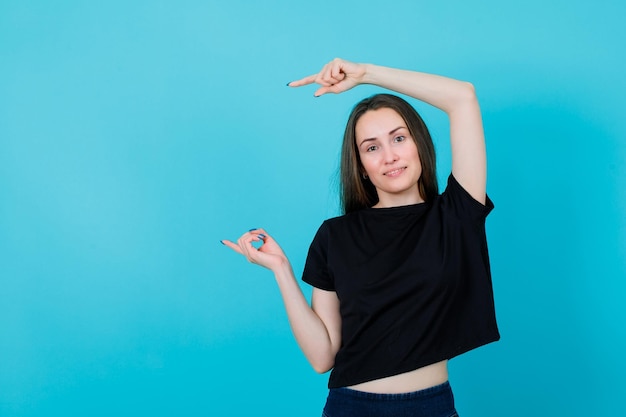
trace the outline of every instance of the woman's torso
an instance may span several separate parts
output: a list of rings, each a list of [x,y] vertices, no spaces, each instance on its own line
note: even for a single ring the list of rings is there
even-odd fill
[[[391,394],[413,392],[442,384],[448,380],[447,359],[440,362],[430,365],[408,372],[384,378],[374,380],[350,386],[348,388],[360,391],[366,392],[386,394]]]
[[[335,359],[335,366],[329,380],[329,388],[345,387],[381,393],[403,391],[409,392],[438,385],[448,380],[446,360],[499,338],[495,318],[484,223],[492,204],[484,205],[472,199],[451,176],[445,192],[431,203],[383,209],[367,209],[325,221],[318,231],[309,251],[302,280],[319,288],[336,292],[339,299],[342,324],[342,345]]]

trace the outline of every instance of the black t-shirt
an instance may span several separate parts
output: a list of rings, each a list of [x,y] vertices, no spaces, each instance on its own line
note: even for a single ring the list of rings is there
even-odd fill
[[[485,218],[494,207],[488,196],[486,206],[477,201],[450,175],[446,190],[430,202],[390,208],[368,208],[327,220],[320,227],[310,247],[303,274],[303,281],[321,289],[335,291],[339,299],[342,322],[342,340],[328,384],[330,388],[348,386],[406,372],[453,357],[500,338],[496,322],[488,252],[485,231]]]

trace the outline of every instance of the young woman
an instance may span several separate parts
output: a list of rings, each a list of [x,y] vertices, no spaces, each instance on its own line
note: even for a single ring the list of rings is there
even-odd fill
[[[452,172],[443,193],[438,194],[434,148],[428,131],[421,118],[407,102],[395,95],[381,94],[362,100],[352,111],[345,130],[341,161],[341,198],[345,215],[324,221],[311,244],[302,279],[313,286],[311,306],[305,299],[286,256],[272,236],[263,229],[255,229],[243,234],[236,243],[224,240],[224,244],[253,262],[271,270],[275,275],[295,338],[314,369],[321,373],[332,369],[329,381],[329,395],[322,415],[329,417],[352,416],[456,416],[452,392],[448,382],[447,359],[499,339],[495,316],[484,220],[494,206],[486,195],[486,155],[480,110],[473,86],[468,83],[439,76],[335,59],[324,66],[320,72],[289,84],[298,87],[315,83],[320,86],[314,94],[340,93],[361,84],[373,84],[417,99],[443,110],[449,117],[452,154]],[[252,242],[263,242],[258,250]]]

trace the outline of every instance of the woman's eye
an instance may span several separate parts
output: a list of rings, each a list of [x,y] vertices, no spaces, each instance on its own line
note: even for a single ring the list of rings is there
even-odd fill
[[[403,142],[406,138],[403,136],[398,136],[394,138],[394,141],[397,142]]]
[[[375,151],[377,148],[377,146],[373,145],[368,147],[367,147],[366,151],[369,152]]]

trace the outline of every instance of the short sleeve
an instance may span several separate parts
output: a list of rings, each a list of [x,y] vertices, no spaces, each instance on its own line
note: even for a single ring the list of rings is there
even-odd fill
[[[484,206],[481,202],[474,199],[458,182],[451,173],[448,179],[447,186],[441,196],[441,204],[443,208],[452,213],[458,218],[479,223],[483,223],[487,216],[495,206],[487,194]]]
[[[329,271],[328,262],[328,226],[325,221],[318,230],[309,248],[308,254],[306,260],[302,280],[307,283],[317,288],[330,291],[335,291],[335,283]]]

